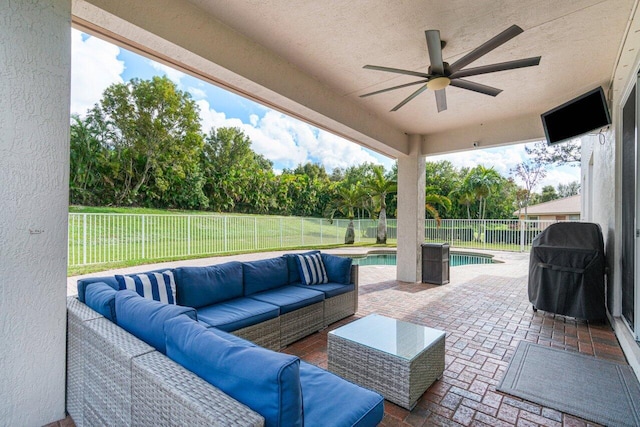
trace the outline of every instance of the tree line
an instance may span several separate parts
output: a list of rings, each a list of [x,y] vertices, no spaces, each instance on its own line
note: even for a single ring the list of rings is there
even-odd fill
[[[223,127],[204,132],[201,126],[198,106],[188,93],[180,90],[167,77],[154,77],[150,80],[133,79],[128,82],[110,85],[104,92],[101,100],[82,117],[74,115],[71,121],[71,139],[70,200],[72,204],[100,206],[134,206],[170,209],[205,210],[220,212],[324,217],[375,218],[395,217],[397,210],[397,166],[386,172],[382,166],[367,163],[347,168],[336,168],[329,173],[321,165],[309,163],[276,173],[270,160],[252,150],[251,141],[240,129]],[[519,205],[518,187],[512,178],[504,177],[491,168],[480,165],[473,168],[456,168],[450,161],[427,162],[425,211],[434,218],[510,218]],[[547,191],[543,197],[551,197]]]

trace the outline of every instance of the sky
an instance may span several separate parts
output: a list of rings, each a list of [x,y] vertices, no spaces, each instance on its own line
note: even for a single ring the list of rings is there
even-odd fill
[[[208,132],[213,127],[238,127],[251,139],[253,150],[271,160],[277,173],[286,168],[291,169],[300,164],[310,162],[322,164],[329,174],[336,167],[345,168],[367,162],[383,165],[388,171],[395,161],[342,138],[298,120],[154,61],[73,29],[72,42],[71,112],[83,116],[89,108],[99,101],[104,90],[113,83],[123,83],[133,78],[148,79],[156,75],[165,75],[175,83],[179,89],[188,92],[199,106],[203,131]],[[426,161],[450,160],[456,167],[472,167],[481,164],[487,167],[493,166],[502,176],[509,176],[512,168],[527,158],[523,143],[500,148],[480,149],[459,153],[428,157]],[[538,189],[545,185],[556,186],[560,183],[567,183],[580,180],[580,167],[564,166],[550,169]]]

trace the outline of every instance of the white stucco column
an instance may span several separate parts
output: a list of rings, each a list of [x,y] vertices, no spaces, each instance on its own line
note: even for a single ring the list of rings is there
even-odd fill
[[[31,0],[0,2],[0,283],[0,424],[15,426],[39,426],[64,418],[65,400],[66,281],[69,148],[70,38],[71,0]]]
[[[397,252],[397,280],[409,282],[421,281],[421,245],[424,241],[425,219],[425,159],[421,152],[421,135],[409,135],[410,155],[398,158],[398,191]]]

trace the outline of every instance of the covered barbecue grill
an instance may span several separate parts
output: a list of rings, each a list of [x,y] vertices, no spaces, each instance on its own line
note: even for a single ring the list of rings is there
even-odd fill
[[[602,232],[598,224],[577,222],[554,223],[533,239],[530,257],[528,291],[530,301],[535,309],[587,320],[605,320],[605,293],[604,284],[605,262]]]

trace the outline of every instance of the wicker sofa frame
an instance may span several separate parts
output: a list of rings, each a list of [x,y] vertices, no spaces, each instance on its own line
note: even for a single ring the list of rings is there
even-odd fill
[[[79,301],[75,295],[67,298],[67,374],[66,403],[67,411],[78,427],[99,425],[218,426],[264,426],[264,420],[260,415],[235,400]],[[336,321],[354,314],[358,307],[358,266],[351,267],[351,281],[355,286],[354,290],[249,327],[232,332],[265,348],[278,350],[295,341],[319,330]]]

